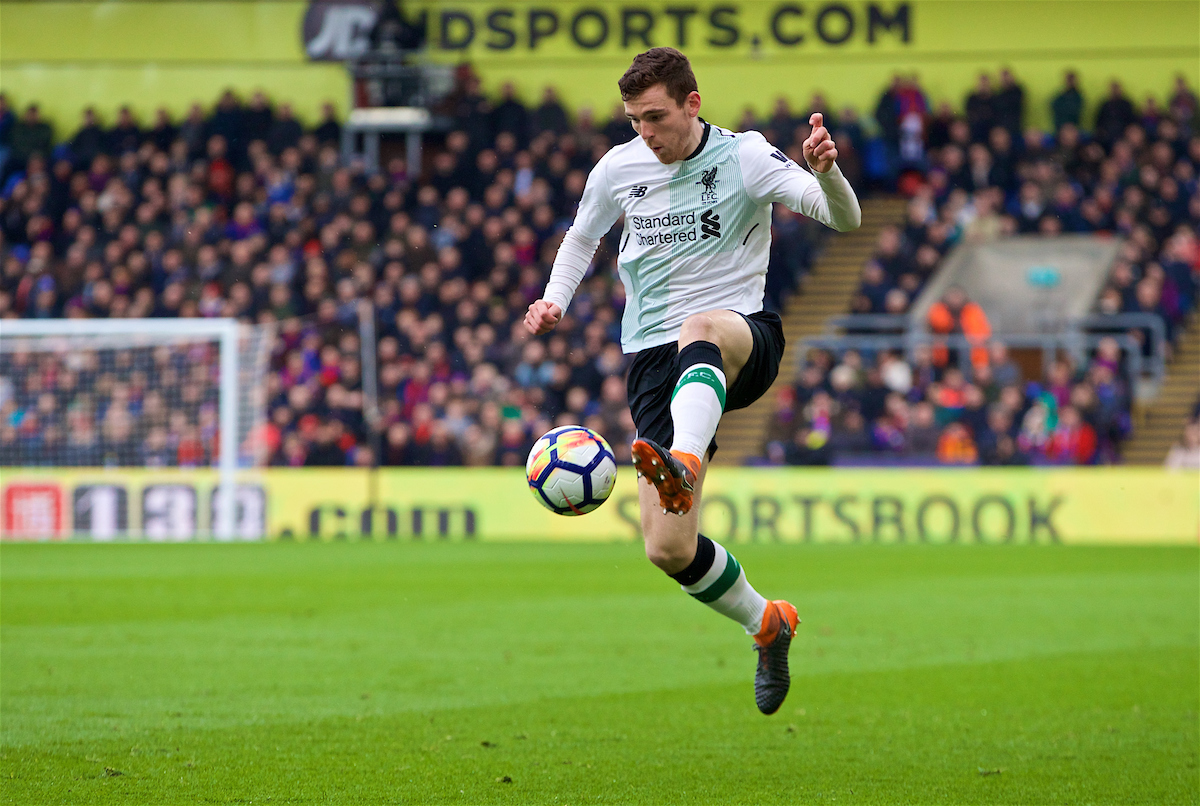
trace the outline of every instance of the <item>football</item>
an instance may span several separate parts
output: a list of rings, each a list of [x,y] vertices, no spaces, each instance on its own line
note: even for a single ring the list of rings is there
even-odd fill
[[[536,500],[555,514],[572,516],[585,514],[598,508],[609,496],[614,488],[617,470],[614,455],[609,445],[598,433],[582,426],[566,426],[551,430],[538,439],[531,450],[526,465],[528,486]]]

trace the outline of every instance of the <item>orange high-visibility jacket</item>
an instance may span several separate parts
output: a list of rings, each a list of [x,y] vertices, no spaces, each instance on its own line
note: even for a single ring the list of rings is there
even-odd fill
[[[933,304],[929,310],[927,319],[930,330],[934,333],[949,334],[960,332],[965,335],[972,346],[971,359],[972,365],[978,367],[988,364],[986,342],[991,336],[990,324],[981,306],[973,302],[967,302],[957,317],[942,301]],[[937,344],[933,350],[933,359],[936,366],[945,366],[949,357],[949,352],[945,345]]]

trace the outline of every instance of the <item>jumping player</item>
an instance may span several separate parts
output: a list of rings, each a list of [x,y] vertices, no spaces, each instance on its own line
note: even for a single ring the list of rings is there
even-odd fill
[[[544,296],[530,306],[524,322],[534,335],[548,333],[561,320],[603,237],[622,214],[625,219],[617,265],[627,298],[622,324],[622,350],[635,354],[627,380],[630,409],[638,432],[631,451],[637,472],[650,483],[638,491],[647,557],[697,599],[743,626],[759,653],[755,684],[756,705],[770,715],[782,705],[790,684],[787,654],[798,620],[795,608],[785,600],[768,601],[751,586],[736,559],[723,547],[698,532],[699,500],[708,463],[716,450],[715,435],[722,412],[747,407],[767,391],[777,374],[785,343],[779,316],[761,310],[770,248],[771,204],[777,202],[840,231],[856,229],[862,220],[858,201],[836,164],[837,151],[819,113],[811,116],[812,133],[802,146],[811,174],[754,132],[734,133],[699,118],[701,98],[688,58],[673,48],[659,47],[638,55],[618,83],[627,115],[639,137],[608,152],[592,170],[576,216],[557,253]]]

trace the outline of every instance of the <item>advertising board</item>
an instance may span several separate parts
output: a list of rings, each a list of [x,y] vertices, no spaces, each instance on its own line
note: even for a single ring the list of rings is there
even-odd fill
[[[705,484],[701,529],[720,542],[1029,543],[1047,544],[1154,543],[1196,544],[1200,535],[1200,476],[1151,468],[1116,468],[900,470],[719,468]],[[582,518],[557,516],[542,508],[527,491],[520,468],[384,468],[372,479],[369,469],[269,469],[243,477],[236,493],[234,539],[342,540],[639,541],[636,480],[629,468],[620,473],[612,499],[598,510]],[[0,470],[0,537],[7,539],[62,539],[176,541],[201,539],[210,534],[217,502],[216,475],[210,471],[8,469]]]
[[[1200,74],[1200,5],[1188,0],[1142,0],[1138,2],[1084,2],[1080,0],[715,0],[688,4],[670,1],[429,0],[403,3],[406,14],[425,19],[430,57],[443,62],[471,61],[490,92],[512,80],[528,103],[537,103],[544,85],[557,85],[568,108],[590,107],[603,119],[618,100],[614,83],[635,53],[655,45],[680,47],[693,59],[710,120],[733,127],[748,104],[764,116],[779,95],[800,106],[820,91],[838,108],[849,104],[868,114],[893,72],[916,73],[932,100],[960,104],[980,73],[1010,67],[1026,86],[1029,123],[1047,126],[1049,102],[1067,68],[1078,70],[1086,98],[1094,109],[1115,77],[1138,103],[1150,93],[1161,100],[1178,72],[1195,86]],[[325,100],[345,108],[350,89],[341,61],[365,50],[379,4],[360,0],[175,0],[171,2],[44,0],[5,3],[0,45],[3,87],[18,104],[37,100],[64,131],[75,128],[81,108],[91,103],[104,112],[128,102],[145,118],[160,104],[182,114],[193,101],[208,104],[227,86],[245,93],[261,88],[278,102],[290,101],[302,117],[313,121]]]

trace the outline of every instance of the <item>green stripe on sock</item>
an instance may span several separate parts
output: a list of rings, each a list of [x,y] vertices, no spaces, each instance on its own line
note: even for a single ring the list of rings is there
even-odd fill
[[[684,385],[696,382],[703,383],[711,387],[716,394],[722,410],[724,410],[726,402],[726,390],[715,373],[707,367],[695,367],[682,374],[672,394],[672,401]]]
[[[707,589],[698,593],[692,594],[694,598],[703,603],[710,603],[718,599],[728,591],[737,580],[741,572],[740,565],[731,553],[729,554],[726,566],[719,578]]]

